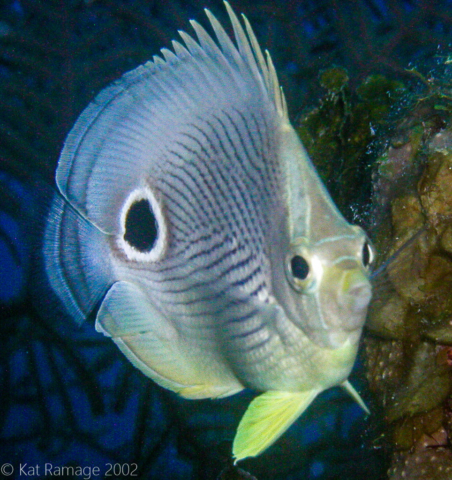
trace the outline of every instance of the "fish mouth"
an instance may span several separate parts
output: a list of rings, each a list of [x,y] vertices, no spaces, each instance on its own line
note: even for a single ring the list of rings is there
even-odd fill
[[[372,291],[370,283],[366,275],[360,269],[354,269],[352,270],[344,271],[341,277],[339,285],[340,285],[337,302],[340,307],[351,313],[350,318],[344,320],[350,329],[354,322],[359,322],[362,316],[366,312],[372,296]]]
[[[319,295],[311,297],[311,303],[318,315],[318,323],[309,325],[307,334],[313,342],[324,348],[334,349],[341,348],[347,341],[352,345],[358,344],[366,317],[367,309],[372,296],[371,286],[366,274],[359,268],[352,269],[331,269],[324,278],[319,290]]]

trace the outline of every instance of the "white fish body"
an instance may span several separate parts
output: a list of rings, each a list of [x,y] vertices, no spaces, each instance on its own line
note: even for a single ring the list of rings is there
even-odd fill
[[[371,292],[367,274],[372,253],[362,230],[347,223],[334,206],[289,121],[285,101],[269,54],[265,58],[245,17],[246,33],[226,2],[235,34],[236,47],[211,13],[206,11],[217,37],[216,43],[197,22],[192,22],[199,41],[181,32],[185,46],[173,41],[174,53],[163,48],[163,56],[132,71],[99,94],[81,115],[67,139],[58,164],[56,179],[59,191],[47,220],[44,250],[46,269],[51,285],[70,314],[80,324],[100,301],[95,328],[112,338],[129,360],[157,383],[190,399],[229,396],[247,387],[264,392],[251,403],[239,426],[233,449],[236,460],[261,453],[287,429],[322,390],[341,384],[363,405],[347,379],[354,362]]]

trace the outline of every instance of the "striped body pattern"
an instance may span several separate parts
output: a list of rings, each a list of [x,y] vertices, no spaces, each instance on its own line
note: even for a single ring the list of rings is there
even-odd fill
[[[129,360],[157,383],[190,399],[229,396],[247,387],[264,393],[253,401],[239,426],[232,453],[237,460],[260,453],[279,437],[323,389],[341,384],[362,403],[347,380],[356,355],[357,347],[371,293],[367,270],[373,254],[363,231],[347,223],[333,205],[288,119],[287,108],[269,55],[264,56],[246,19],[244,28],[226,2],[235,35],[235,45],[212,14],[206,11],[217,38],[216,42],[197,22],[192,22],[198,41],[180,31],[184,44],[173,42],[174,52],[163,48],[161,56],[130,72],[100,93],[81,115],[66,140],[55,175],[59,192],[49,213],[44,242],[45,266],[49,282],[70,315],[80,324],[97,305],[96,329],[112,338]]]

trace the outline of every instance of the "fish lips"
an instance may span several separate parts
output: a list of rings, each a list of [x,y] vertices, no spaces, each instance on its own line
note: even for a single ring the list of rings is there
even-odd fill
[[[335,349],[342,347],[348,341],[351,345],[358,343],[366,319],[367,309],[372,296],[371,286],[366,274],[360,267],[343,271],[332,281],[321,282],[318,293],[310,295],[308,302],[313,304],[320,316],[320,321],[314,325],[309,325],[304,329],[311,341],[324,348]],[[328,280],[324,277],[323,281]]]

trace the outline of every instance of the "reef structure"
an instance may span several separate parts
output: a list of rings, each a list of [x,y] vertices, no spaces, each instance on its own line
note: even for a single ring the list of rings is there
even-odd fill
[[[381,407],[386,425],[384,442],[392,448],[392,456],[388,476],[390,480],[450,480],[452,476],[452,395],[452,125],[451,116],[452,104],[447,85],[438,85],[432,76],[426,81],[427,94],[418,98],[410,112],[398,125],[392,140],[377,163],[374,180],[373,210],[374,214],[374,240],[380,255],[381,269],[375,272],[375,298],[370,309],[365,346],[368,382],[377,402],[376,408]]]
[[[451,75],[449,59],[438,57],[436,64],[427,77],[415,69],[405,71],[403,77],[389,79],[379,74],[371,75],[355,88],[350,85],[347,71],[337,66],[321,72],[320,83],[327,91],[318,107],[311,109],[300,118],[298,132],[337,203],[350,221],[357,221],[370,231],[379,256],[379,264],[374,273],[374,298],[371,304],[364,340],[365,371],[372,399],[370,423],[383,432],[373,439],[374,447],[386,451],[389,480],[450,480],[452,476],[452,255],[452,84],[447,80]]]

